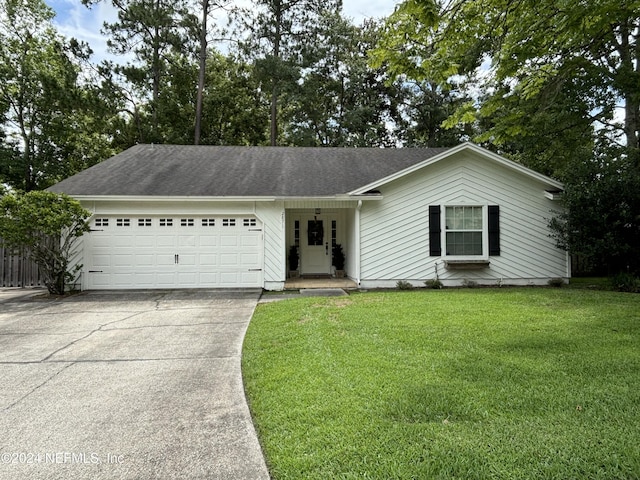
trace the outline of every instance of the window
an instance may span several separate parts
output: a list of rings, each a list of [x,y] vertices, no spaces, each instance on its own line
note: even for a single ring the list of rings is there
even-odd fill
[[[332,219],[331,224],[331,243],[332,247],[335,247],[337,243],[337,221]]]
[[[98,227],[107,227],[109,224],[109,219],[107,218],[96,218],[95,221],[95,226]]]
[[[430,205],[429,210],[429,256],[458,256],[463,257],[500,256],[500,210],[498,205],[480,206],[447,206],[443,208],[438,205]],[[445,217],[443,222],[441,217],[443,213]]]
[[[295,219],[294,224],[294,243],[296,247],[300,247],[300,221]]]
[[[138,226],[141,227],[148,227],[152,226],[152,220],[149,218],[139,218],[138,221]]]
[[[477,256],[483,254],[483,208],[480,206],[455,206],[455,207],[445,207],[445,221],[446,237],[445,241],[446,251],[446,255],[459,256]]]
[[[224,218],[223,221],[223,227],[232,227],[236,225],[236,219],[231,218]]]
[[[130,226],[130,219],[128,218],[117,218],[116,221],[116,226],[121,227],[126,227]]]
[[[194,219],[192,218],[182,218],[180,222],[181,226],[186,227],[190,227],[194,226]]]
[[[214,227],[215,225],[215,219],[211,218],[203,218],[202,221],[202,226],[205,227]]]
[[[163,218],[159,219],[159,226],[162,227],[168,227],[173,226],[173,219],[169,218]]]
[[[257,219],[243,219],[243,226],[246,227],[254,227],[257,225],[256,220]]]

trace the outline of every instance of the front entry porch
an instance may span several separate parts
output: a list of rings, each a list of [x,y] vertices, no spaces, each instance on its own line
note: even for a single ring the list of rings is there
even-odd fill
[[[358,286],[356,282],[348,278],[336,278],[328,276],[315,276],[305,277],[291,278],[287,279],[285,283],[285,290],[310,289],[317,289],[338,288],[350,290],[358,289]]]
[[[313,288],[343,288],[352,289],[357,288],[357,281],[350,280],[356,275],[355,261],[356,253],[351,249],[356,245],[355,220],[355,202],[325,200],[317,203],[310,209],[311,203],[306,205],[298,204],[291,208],[286,208],[285,224],[286,228],[287,278],[284,289]]]

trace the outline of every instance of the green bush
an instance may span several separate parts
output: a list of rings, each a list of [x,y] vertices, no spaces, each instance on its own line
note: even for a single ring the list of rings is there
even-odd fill
[[[433,289],[439,289],[443,288],[443,284],[442,283],[439,279],[435,278],[436,279],[431,279],[427,280],[424,282],[426,287]]]
[[[612,287],[621,292],[640,293],[640,278],[632,274],[628,273],[620,273],[611,278]]]
[[[413,286],[410,282],[402,280],[399,280],[396,285],[396,288],[400,290],[411,290],[414,288]]]
[[[560,288],[564,286],[564,280],[561,278],[552,278],[547,282],[549,286],[557,288]]]

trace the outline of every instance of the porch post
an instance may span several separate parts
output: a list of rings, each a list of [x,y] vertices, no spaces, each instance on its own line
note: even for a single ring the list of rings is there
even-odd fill
[[[362,205],[362,200],[358,200],[358,202],[355,211],[355,256],[355,270],[356,268],[355,276],[355,280],[359,288],[360,285],[361,277],[361,257],[360,253],[361,247],[360,243],[361,236],[360,213]]]

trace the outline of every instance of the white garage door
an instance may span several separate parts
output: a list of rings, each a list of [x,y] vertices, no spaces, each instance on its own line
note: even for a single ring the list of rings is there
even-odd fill
[[[257,287],[262,287],[263,236],[261,222],[253,216],[208,216],[167,215],[163,216],[97,216],[92,219],[92,231],[85,236],[85,289],[180,288]]]

